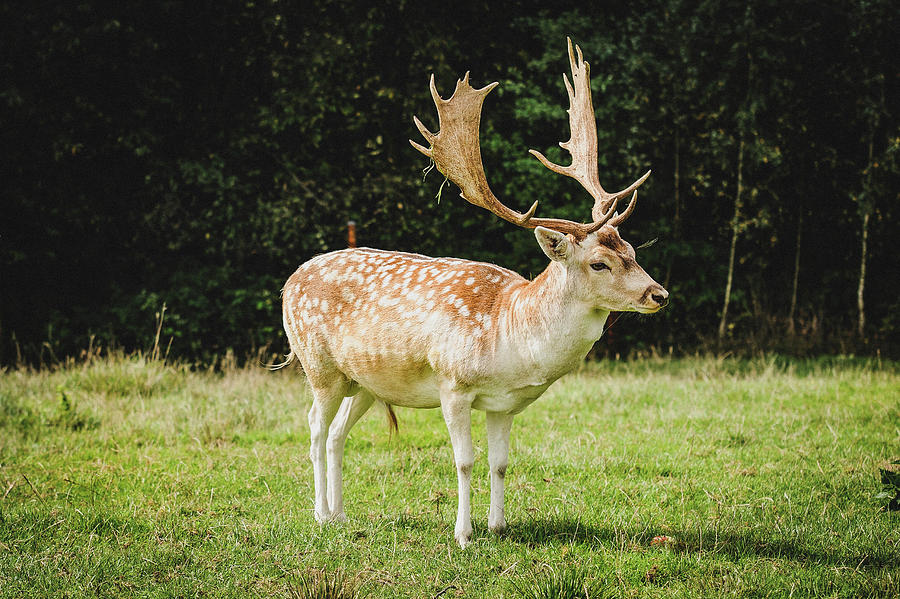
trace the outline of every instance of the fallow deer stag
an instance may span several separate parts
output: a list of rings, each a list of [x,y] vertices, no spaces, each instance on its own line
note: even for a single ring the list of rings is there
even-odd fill
[[[348,431],[375,402],[383,404],[393,419],[392,406],[441,409],[449,431],[458,478],[458,507],[454,537],[463,548],[471,541],[470,480],[473,463],[471,409],[485,411],[491,491],[488,527],[496,533],[505,530],[504,486],[512,418],[540,396],[552,382],[578,365],[602,333],[610,311],[656,312],[667,304],[668,293],[637,264],[632,246],[620,238],[617,228],[634,210],[638,188],[650,171],[622,191],[608,194],[598,181],[597,133],[590,92],[589,65],[569,39],[568,50],[573,80],[564,79],[569,98],[570,141],[559,144],[573,156],[571,166],[555,165],[537,151],[531,151],[548,169],[576,179],[594,199],[591,224],[534,216],[537,204],[522,214],[502,204],[491,192],[484,173],[479,146],[479,126],[483,99],[498,83],[475,90],[465,75],[448,101],[439,97],[432,75],[430,87],[439,118],[439,133],[433,134],[415,117],[415,123],[430,147],[410,143],[433,161],[438,169],[460,188],[464,199],[524,228],[532,228],[542,250],[552,262],[534,281],[488,263],[361,248],[340,250],[315,257],[304,264],[287,280],[283,292],[283,324],[292,350],[286,363],[298,358],[311,386],[314,401],[308,415],[315,491],[315,519],[345,521],[342,491],[342,458]],[[616,212],[618,200],[632,194],[623,212]]]

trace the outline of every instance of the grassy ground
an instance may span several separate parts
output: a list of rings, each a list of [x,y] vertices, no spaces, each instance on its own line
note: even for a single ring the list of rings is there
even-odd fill
[[[558,382],[515,421],[507,486],[508,533],[498,538],[487,531],[488,487],[483,414],[475,417],[477,448],[473,484],[474,544],[462,552],[454,543],[455,477],[448,437],[438,411],[399,410],[401,436],[391,439],[378,409],[363,418],[349,439],[344,466],[348,524],[322,527],[314,524],[305,414],[310,400],[301,373],[235,369],[215,374],[121,356],[47,372],[6,371],[0,377],[0,597],[103,596],[298,597],[323,568],[331,581],[339,574],[364,597],[476,597],[565,596],[553,586],[573,586],[592,597],[900,597],[900,513],[881,510],[879,471],[900,456],[900,366],[844,359],[812,362],[691,360],[591,364]]]

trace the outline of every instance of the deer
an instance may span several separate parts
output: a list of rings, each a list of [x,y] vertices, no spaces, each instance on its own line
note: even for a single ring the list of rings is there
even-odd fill
[[[449,433],[456,470],[458,498],[454,537],[462,549],[472,542],[471,479],[474,460],[471,419],[472,410],[485,411],[490,479],[489,531],[500,534],[505,530],[504,487],[513,418],[543,394],[553,382],[579,365],[602,334],[611,311],[655,313],[668,304],[668,292],[638,265],[633,247],[619,236],[618,227],[634,212],[638,187],[650,176],[650,170],[622,191],[608,193],[598,181],[597,132],[591,97],[588,63],[569,37],[567,50],[573,80],[563,77],[569,100],[570,140],[559,144],[571,154],[571,166],[559,166],[534,149],[529,152],[551,171],[577,180],[594,200],[590,224],[535,216],[537,201],[523,214],[502,204],[489,188],[481,158],[479,132],[483,100],[498,82],[474,89],[466,72],[447,101],[440,97],[432,74],[429,87],[438,113],[439,133],[431,133],[415,115],[414,122],[429,146],[410,140],[412,147],[431,159],[438,170],[461,189],[461,198],[523,228],[531,229],[550,264],[532,281],[495,264],[367,248],[344,249],[316,256],[296,269],[283,287],[283,325],[291,349],[283,366],[298,359],[310,386],[313,400],[308,415],[314,488],[314,518],[320,523],[346,521],[342,489],[342,463],[348,431],[374,403],[386,410],[392,429],[397,429],[393,407],[440,408]],[[623,212],[616,211],[619,200],[632,194]]]

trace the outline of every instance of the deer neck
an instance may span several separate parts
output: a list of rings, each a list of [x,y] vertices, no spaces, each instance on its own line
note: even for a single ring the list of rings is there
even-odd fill
[[[548,373],[565,372],[585,357],[595,341],[602,335],[609,312],[597,309],[581,299],[566,268],[557,262],[552,263],[535,279],[510,291],[508,318],[506,332],[512,349],[518,353],[528,365]]]

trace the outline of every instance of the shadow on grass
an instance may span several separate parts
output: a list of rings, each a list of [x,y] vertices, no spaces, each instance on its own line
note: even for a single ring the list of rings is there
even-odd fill
[[[573,543],[621,548],[630,551],[650,550],[655,535],[664,534],[676,540],[668,546],[676,553],[689,554],[706,553],[736,559],[751,557],[760,557],[855,568],[896,566],[896,558],[880,547],[859,553],[831,551],[815,538],[806,542],[780,538],[773,534],[764,538],[751,532],[743,534],[709,531],[702,532],[669,529],[664,532],[637,527],[597,527],[585,524],[577,519],[537,518],[513,523],[503,536],[509,541],[534,546]]]

